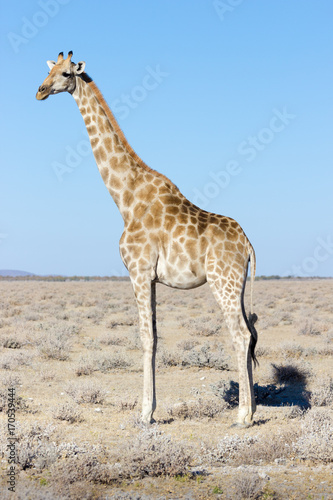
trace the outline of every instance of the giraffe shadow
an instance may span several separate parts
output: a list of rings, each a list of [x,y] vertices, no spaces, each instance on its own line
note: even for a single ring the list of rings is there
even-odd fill
[[[295,406],[299,407],[301,409],[307,409],[311,407],[310,402],[310,397],[311,393],[306,389],[306,380],[302,381],[294,382],[293,381],[274,384],[260,385],[258,383],[254,384],[254,391],[256,404],[268,407]],[[238,382],[230,381],[228,388],[224,387],[223,393],[219,395],[232,407],[238,406],[239,400],[239,386]]]

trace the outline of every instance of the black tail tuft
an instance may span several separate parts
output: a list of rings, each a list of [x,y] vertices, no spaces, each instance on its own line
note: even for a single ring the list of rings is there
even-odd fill
[[[259,364],[257,359],[255,355],[255,348],[257,343],[258,335],[257,331],[254,325],[258,319],[257,315],[255,313],[251,313],[249,314],[248,323],[249,329],[251,334],[250,351],[253,362],[255,367]]]

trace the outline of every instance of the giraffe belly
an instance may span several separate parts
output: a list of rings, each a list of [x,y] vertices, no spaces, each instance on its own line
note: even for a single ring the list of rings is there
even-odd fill
[[[189,289],[197,287],[205,283],[206,281],[206,275],[203,262],[198,262],[194,263],[190,261],[184,262],[180,255],[178,259],[175,259],[175,263],[170,263],[169,260],[164,258],[164,256],[159,256],[156,272],[156,280],[158,282],[174,288],[185,289]]]

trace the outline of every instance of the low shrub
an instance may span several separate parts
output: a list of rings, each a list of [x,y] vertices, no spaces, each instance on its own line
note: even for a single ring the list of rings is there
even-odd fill
[[[79,407],[70,403],[64,403],[60,405],[59,405],[53,409],[52,413],[54,418],[62,421],[66,421],[70,423],[74,423],[81,422],[84,420],[82,416],[82,413]]]
[[[197,400],[193,400],[191,401],[178,403],[167,409],[167,412],[170,417],[183,420],[188,419],[192,419],[213,418],[218,415],[222,413],[229,408],[229,405],[223,401],[219,401],[217,398],[205,399],[200,398]]]
[[[65,390],[66,393],[73,398],[76,403],[80,404],[84,403],[101,404],[105,401],[106,393],[100,386],[94,382],[90,381],[84,381],[83,383],[73,382],[68,385]]]
[[[316,462],[329,463],[333,463],[333,416],[331,411],[323,408],[313,408],[308,411],[303,418],[301,424],[301,433],[300,435],[293,445],[294,450],[298,458],[305,460],[311,460]]]
[[[271,376],[273,383],[280,384],[285,384],[298,383],[306,385],[308,377],[310,376],[310,370],[303,364],[297,364],[291,361],[288,364],[282,365],[271,364],[272,372]]]
[[[317,406],[315,407],[326,406],[333,406],[333,378],[329,377],[327,378],[319,378],[317,381],[316,386],[312,392],[310,396],[310,401],[311,406]]]
[[[193,344],[189,349],[180,351],[171,352],[164,349],[160,354],[162,364],[165,366],[199,367],[205,367],[214,368],[220,370],[229,370],[228,360],[229,362],[229,356],[227,356],[221,343],[216,343],[212,345],[208,342],[195,349]]]

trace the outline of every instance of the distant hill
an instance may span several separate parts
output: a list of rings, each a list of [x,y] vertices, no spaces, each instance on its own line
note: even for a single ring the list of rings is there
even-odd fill
[[[21,277],[28,276],[33,276],[33,274],[28,272],[17,270],[0,270],[0,276],[5,276],[14,277],[23,276]]]

